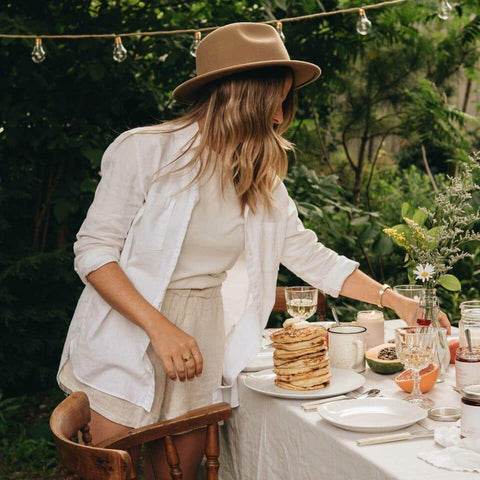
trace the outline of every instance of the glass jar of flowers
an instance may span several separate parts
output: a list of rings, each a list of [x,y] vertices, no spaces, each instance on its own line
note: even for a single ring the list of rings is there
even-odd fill
[[[437,360],[440,369],[439,380],[443,381],[450,357],[445,335],[440,328],[438,320],[439,309],[436,288],[440,286],[451,291],[461,291],[461,284],[458,278],[448,273],[460,259],[472,256],[466,249],[467,243],[480,241],[480,234],[474,229],[480,220],[480,212],[472,200],[474,193],[480,190],[480,185],[475,182],[475,177],[480,174],[480,151],[463,164],[457,176],[449,177],[441,188],[437,188],[431,206],[413,209],[409,203],[403,203],[401,211],[403,223],[383,230],[399,246],[405,250],[405,262],[410,278],[421,281],[424,287],[424,292],[415,316],[416,322],[420,325],[431,325],[438,330]]]

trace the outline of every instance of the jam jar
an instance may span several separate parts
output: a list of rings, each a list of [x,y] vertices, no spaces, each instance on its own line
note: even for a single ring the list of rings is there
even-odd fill
[[[461,417],[461,437],[480,437],[480,385],[471,385],[466,387],[462,388],[461,409],[462,416]]]
[[[471,353],[467,347],[459,347],[456,351],[455,361],[456,381],[456,386],[461,389],[466,386],[480,384],[480,346],[474,346]]]

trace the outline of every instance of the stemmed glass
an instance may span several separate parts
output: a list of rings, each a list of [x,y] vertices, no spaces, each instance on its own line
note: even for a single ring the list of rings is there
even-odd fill
[[[395,341],[398,358],[404,363],[406,367],[413,369],[413,380],[414,384],[412,394],[406,398],[404,400],[426,409],[430,408],[435,404],[432,400],[424,396],[420,389],[420,370],[424,368],[432,362],[434,358],[436,349],[438,335],[436,329],[429,327],[415,326],[417,327],[404,327],[395,329]]]
[[[311,317],[317,311],[318,291],[316,288],[308,286],[295,286],[293,287],[286,287],[285,290],[286,305],[288,313],[295,319],[299,321],[303,321]]]

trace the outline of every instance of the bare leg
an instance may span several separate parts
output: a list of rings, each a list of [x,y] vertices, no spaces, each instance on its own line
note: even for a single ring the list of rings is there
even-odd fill
[[[132,429],[132,427],[125,426],[111,421],[93,410],[91,410],[90,432],[92,436],[92,445],[95,445],[104,440],[117,435],[123,434]],[[136,470],[139,460],[141,447],[137,447],[128,451],[131,457],[134,467]]]
[[[199,468],[205,451],[206,433],[206,428],[202,428],[197,430],[180,435],[172,436],[180,459],[180,467],[183,473],[183,480],[195,480]],[[171,480],[170,473],[170,468],[167,462],[164,444],[164,440],[162,439],[151,443],[145,447],[145,480]]]
[[[125,426],[111,421],[106,418],[93,410],[91,410],[90,430],[92,437],[92,444],[95,445],[104,440],[117,435],[125,433],[133,428],[131,427]]]
[[[206,428],[203,428],[180,435],[173,436],[174,442],[177,449],[184,480],[195,480],[200,465],[205,451],[206,433]],[[144,472],[145,480],[171,480],[170,473],[170,468],[167,462],[163,438],[155,442],[150,442],[149,447],[145,447]],[[94,445],[106,439],[116,435],[123,434],[132,429],[131,428],[111,421],[91,409],[90,432],[92,436],[92,444]],[[135,468],[137,470],[140,451],[140,447],[129,451]]]

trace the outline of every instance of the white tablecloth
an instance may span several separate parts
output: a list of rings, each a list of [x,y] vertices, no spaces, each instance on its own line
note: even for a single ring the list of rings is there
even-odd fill
[[[356,439],[379,435],[352,432],[336,428],[324,420],[315,412],[304,412],[300,405],[303,401],[270,397],[250,390],[243,384],[244,372],[239,383],[240,407],[233,409],[233,416],[221,429],[220,480],[363,480],[416,480],[467,480],[480,478],[478,474],[453,472],[434,467],[417,458],[417,452],[442,448],[434,444],[433,438],[414,440],[362,447],[356,446]],[[454,367],[450,365],[446,382],[437,384],[427,395],[435,401],[437,406],[460,406],[460,396],[451,388],[455,380]],[[403,399],[407,394],[398,388],[393,380],[396,374],[387,376],[376,374],[367,367],[365,388],[379,387],[383,395]],[[426,420],[427,427],[448,426],[453,424]],[[425,431],[425,426],[413,425],[407,431]]]

